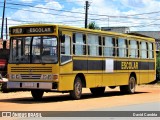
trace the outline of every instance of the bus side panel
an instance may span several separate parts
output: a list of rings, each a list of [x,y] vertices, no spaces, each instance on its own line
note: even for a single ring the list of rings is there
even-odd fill
[[[104,73],[103,76],[103,80],[102,85],[105,86],[115,86],[116,85],[115,80],[115,73]]]
[[[150,71],[149,72],[149,83],[154,81],[155,79],[156,81],[156,74],[154,70]]]
[[[126,72],[117,71],[117,73],[115,75],[115,81],[117,86],[122,85],[128,85],[129,75],[128,71]]]
[[[144,71],[140,71],[140,84],[147,83],[148,83],[149,75],[148,74],[148,70],[142,70]]]
[[[156,80],[156,72],[155,68],[156,70],[156,65],[154,60],[151,60],[149,64],[149,82],[148,80],[149,83],[155,80]]]
[[[70,72],[70,75],[73,71],[73,62],[70,62],[66,64],[60,66],[60,74],[69,74]]]
[[[136,74],[136,78],[137,84],[140,84],[140,71],[136,71],[135,74]]]
[[[91,88],[96,86],[96,79],[95,74],[87,74],[85,75],[86,81],[86,86],[87,88]]]
[[[148,83],[149,79],[149,69],[148,71],[149,67],[149,63],[147,59],[147,61],[145,61],[144,60],[140,62],[140,68],[139,66],[140,72],[140,84],[147,83]]]
[[[58,90],[61,91],[73,90],[73,85],[75,77],[75,75],[69,74],[67,75],[60,75],[58,86]]]
[[[89,74],[89,73],[85,75],[86,81],[86,88],[100,87],[105,85],[102,84],[102,75],[100,72],[99,74],[95,73]]]
[[[116,84],[115,85],[115,80],[114,76],[116,71],[115,70],[114,65],[115,67],[114,63],[115,65],[114,60],[113,58],[103,58],[103,62],[104,60],[103,65],[103,76],[102,85],[105,86],[115,86]]]
[[[116,70],[116,74],[114,75],[116,86],[124,85],[128,85],[129,76],[130,74],[128,69],[130,68],[128,68],[129,64],[128,61],[129,63],[128,59],[118,59],[115,61],[115,65],[114,69]]]

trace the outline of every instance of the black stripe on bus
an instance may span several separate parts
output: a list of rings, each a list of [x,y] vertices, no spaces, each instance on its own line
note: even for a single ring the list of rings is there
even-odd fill
[[[114,64],[113,69],[114,70],[154,70],[155,68],[155,63],[153,62],[146,62],[130,61],[131,62],[123,61],[114,61],[113,66]],[[73,70],[77,71],[80,70],[85,70],[83,71],[90,70],[105,70],[106,66],[107,66],[105,60],[73,60]]]

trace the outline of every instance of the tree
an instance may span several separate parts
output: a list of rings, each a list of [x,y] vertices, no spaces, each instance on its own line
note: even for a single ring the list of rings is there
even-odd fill
[[[90,24],[89,22],[88,28],[91,29],[95,29],[100,30],[100,28],[95,22],[91,22]]]
[[[156,66],[157,68],[160,67],[160,52],[157,53],[157,58],[156,62],[157,62]]]

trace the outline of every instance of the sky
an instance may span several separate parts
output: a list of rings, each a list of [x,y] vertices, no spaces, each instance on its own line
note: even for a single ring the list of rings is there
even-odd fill
[[[93,22],[95,22],[97,26],[102,27],[121,27],[125,26],[130,28],[130,31],[160,31],[160,0],[88,0],[89,4],[88,9],[88,23]],[[46,23],[61,24],[80,27],[84,27],[85,15],[85,1],[87,0],[6,0],[5,18],[8,18],[8,26],[12,26],[31,23]],[[4,0],[0,0],[0,30],[1,28],[2,18],[3,4]]]

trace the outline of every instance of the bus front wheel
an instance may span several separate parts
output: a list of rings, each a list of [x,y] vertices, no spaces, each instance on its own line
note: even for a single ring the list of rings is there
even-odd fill
[[[96,96],[103,95],[105,90],[105,87],[99,87],[97,88],[90,88],[91,93]]]
[[[41,100],[43,96],[44,92],[43,90],[31,90],[31,93],[34,100]]]
[[[135,93],[136,84],[136,80],[134,76],[132,76],[129,78],[129,82],[128,85],[120,86],[120,90],[122,93],[126,93],[131,94]]]
[[[80,78],[81,77],[76,77],[74,83],[73,89],[74,90],[70,91],[70,95],[72,98],[77,100],[81,98],[82,92],[82,82]]]

